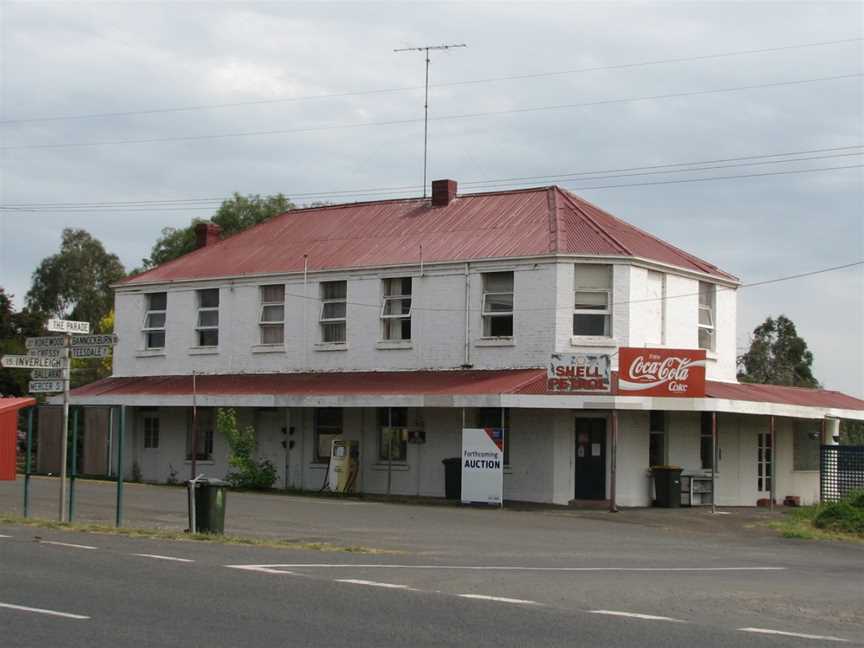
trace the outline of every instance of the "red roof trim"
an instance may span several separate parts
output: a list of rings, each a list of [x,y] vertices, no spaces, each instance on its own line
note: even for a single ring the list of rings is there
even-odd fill
[[[36,405],[37,402],[35,398],[29,397],[14,397],[12,398],[0,398],[0,414],[10,411],[14,411]]]

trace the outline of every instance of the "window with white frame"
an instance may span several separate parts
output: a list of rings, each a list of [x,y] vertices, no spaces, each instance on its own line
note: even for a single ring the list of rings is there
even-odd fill
[[[574,301],[573,336],[590,336],[607,337],[611,336],[612,273],[612,265],[590,264],[576,264],[574,272]]]
[[[145,295],[146,305],[146,310],[143,331],[145,339],[145,349],[163,349],[165,346],[166,332],[167,292],[161,292],[159,293],[150,293]]]
[[[381,310],[382,340],[411,340],[412,277],[384,278],[382,282],[383,292],[383,300]]]
[[[379,450],[379,461],[386,461],[391,460],[405,462],[407,455],[407,441],[403,433],[408,424],[408,408],[399,407],[378,408],[379,436],[378,442]]]
[[[793,471],[814,471],[819,470],[821,435],[820,423],[815,421],[797,421],[794,428],[793,445]]]
[[[147,449],[159,449],[159,442],[160,424],[158,414],[148,413],[143,416],[144,448]]]
[[[486,273],[482,274],[483,284],[482,310],[483,332],[483,337],[489,338],[502,337],[512,337],[514,328],[513,324],[514,316],[514,273],[510,271]]]
[[[196,291],[198,305],[196,322],[197,344],[202,347],[214,346],[218,346],[219,338],[219,308],[220,298],[219,289],[205,289]]]
[[[317,408],[315,411],[315,454],[314,458],[316,463],[328,463],[331,457],[333,440],[341,437],[343,429],[343,410],[340,408]]]
[[[321,313],[320,317],[321,339],[322,343],[345,343],[347,339],[347,281],[338,281],[324,282],[320,284]]]
[[[716,285],[703,282],[699,282],[698,326],[698,344],[699,348],[711,351],[715,350],[715,319]]]
[[[260,299],[261,303],[259,316],[260,344],[280,344],[284,343],[285,289],[284,285],[279,284],[275,285],[264,285],[260,287]]]
[[[211,461],[213,457],[214,431],[214,410],[211,408],[200,408],[196,408],[195,416],[189,415],[186,441],[186,460],[191,460],[193,449],[196,439],[196,427],[197,429],[197,445],[196,460],[201,461]]]

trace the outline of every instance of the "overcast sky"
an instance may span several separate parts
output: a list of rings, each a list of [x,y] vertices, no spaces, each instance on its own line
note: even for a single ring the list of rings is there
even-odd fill
[[[0,13],[0,282],[21,306],[35,265],[58,249],[62,227],[86,228],[131,269],[140,264],[164,226],[185,226],[193,217],[209,217],[217,201],[77,209],[40,207],[27,213],[8,209],[16,203],[106,203],[224,197],[233,193],[284,193],[301,203],[313,198],[304,194],[352,191],[319,199],[362,199],[364,190],[417,187],[380,195],[419,195],[422,179],[423,57],[418,53],[392,53],[394,48],[443,43],[466,43],[468,48],[432,53],[429,176],[466,182],[538,176],[537,185],[553,183],[547,176],[804,151],[797,162],[782,157],[748,160],[762,164],[673,173],[571,180],[562,184],[615,214],[735,274],[747,284],[864,259],[864,177],[859,149],[864,141],[864,57],[864,5],[860,3],[516,3],[512,4],[210,3],[1,2]],[[815,353],[815,375],[826,385],[864,398],[864,267],[739,291],[738,347],[747,347],[749,332],[768,315],[787,314]],[[671,184],[643,184],[670,180],[830,168],[834,170]],[[161,112],[68,119],[26,120],[148,110]],[[174,111],[162,109],[259,101],[253,105]],[[129,141],[231,134],[219,137],[140,143]],[[544,76],[441,86],[458,82],[540,74]],[[589,106],[488,114],[591,102]],[[622,65],[683,58],[696,60],[626,67]],[[772,48],[776,51],[717,57],[711,55]],[[682,96],[632,101],[609,101],[688,93]],[[98,146],[41,146],[100,142]],[[791,46],[857,39],[812,47]],[[588,189],[611,184],[642,185]]]

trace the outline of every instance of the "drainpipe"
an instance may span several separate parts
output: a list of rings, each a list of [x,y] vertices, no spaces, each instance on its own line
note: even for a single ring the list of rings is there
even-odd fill
[[[470,286],[469,263],[465,263],[464,269],[465,283],[465,328],[464,351],[464,366],[467,370],[470,366]]]

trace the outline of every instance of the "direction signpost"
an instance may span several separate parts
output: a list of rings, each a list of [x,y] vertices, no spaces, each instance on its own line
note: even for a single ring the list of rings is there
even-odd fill
[[[102,358],[111,355],[113,346],[118,343],[117,334],[90,334],[90,323],[58,319],[48,319],[47,330],[61,335],[26,338],[27,355],[7,355],[0,358],[0,365],[7,368],[32,369],[28,392],[42,394],[63,392],[63,413],[61,433],[60,522],[67,522],[67,469],[70,368],[71,359]],[[74,503],[74,481],[70,487],[69,501]],[[29,502],[28,482],[25,478],[25,501]],[[122,483],[122,473],[119,477],[118,492]]]

